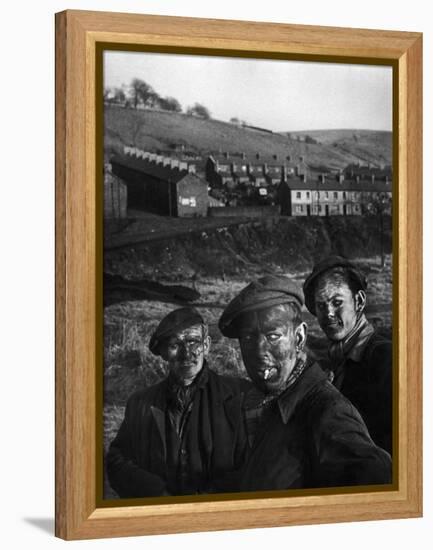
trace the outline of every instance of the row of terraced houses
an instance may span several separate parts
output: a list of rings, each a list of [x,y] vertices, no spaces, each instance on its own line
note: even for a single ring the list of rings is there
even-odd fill
[[[126,197],[127,207],[146,209],[164,215],[187,217],[208,215],[212,209],[225,207],[228,216],[232,207],[278,207],[282,215],[300,216],[360,215],[372,209],[382,208],[385,212],[390,211],[392,192],[392,171],[390,166],[375,167],[366,165],[353,164],[337,172],[319,173],[310,171],[304,157],[299,157],[257,154],[250,156],[240,153],[214,153],[205,158],[186,150],[164,151],[156,154],[129,147],[124,149],[123,155],[117,155],[111,159],[111,194],[115,193],[115,183],[123,187],[123,193],[117,193],[118,197]],[[109,196],[105,203],[114,205]],[[122,213],[127,209],[122,204]]]

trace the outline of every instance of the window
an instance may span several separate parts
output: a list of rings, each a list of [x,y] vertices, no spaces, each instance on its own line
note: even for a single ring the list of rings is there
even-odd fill
[[[346,193],[344,190],[343,195],[343,199],[346,199],[347,198]]]
[[[303,210],[302,205],[297,205],[296,208],[296,212],[297,212],[301,213]]]
[[[327,190],[325,193],[325,198],[329,198],[329,194]]]
[[[334,192],[334,198],[337,199],[338,199],[338,192]]]
[[[301,192],[297,191],[299,192],[296,192],[296,198],[299,198],[300,200],[301,196]]]
[[[309,199],[310,197],[310,192],[307,191],[306,194],[306,198]]]
[[[320,197],[320,193],[318,190],[316,193],[316,198],[319,199]]]

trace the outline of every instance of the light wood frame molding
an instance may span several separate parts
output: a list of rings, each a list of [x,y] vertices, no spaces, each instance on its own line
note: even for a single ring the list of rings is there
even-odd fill
[[[56,536],[66,539],[75,539],[246,528],[332,522],[414,517],[422,515],[422,128],[422,33],[354,29],[82,11],[56,13]],[[271,57],[389,64],[394,70],[394,309],[398,315],[398,326],[394,328],[394,363],[396,404],[395,449],[398,462],[395,481],[391,490],[346,492],[327,494],[311,491],[292,496],[218,499],[196,502],[180,502],[108,507],[98,506],[96,477],[97,459],[97,363],[102,361],[102,353],[96,344],[103,329],[98,324],[102,282],[101,245],[98,241],[97,221],[100,210],[95,182],[102,167],[97,165],[95,79],[97,46],[101,43],[117,43],[134,47],[182,48],[211,51],[223,56],[226,51],[249,53],[250,57]]]

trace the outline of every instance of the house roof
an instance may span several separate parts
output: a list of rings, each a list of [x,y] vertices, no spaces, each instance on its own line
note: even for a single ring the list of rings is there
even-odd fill
[[[318,179],[309,179],[305,182],[298,178],[287,178],[287,186],[292,190],[322,191],[349,191],[392,192],[392,187],[391,183],[386,183],[382,180],[372,182],[370,178],[369,180],[362,179],[358,182],[354,179],[349,179],[345,178],[341,183],[333,178],[325,178],[324,184]]]
[[[386,176],[391,178],[392,174],[392,168],[389,164],[383,168],[363,166],[356,164],[349,164],[344,170],[344,174],[350,174],[350,178],[351,177],[357,176],[369,178],[373,175],[377,178],[385,179]]]
[[[222,153],[212,153],[210,156],[216,161],[222,164],[226,164],[245,165],[249,164],[253,166],[258,166],[262,167],[264,165],[280,167],[284,165],[288,167],[296,167],[299,163],[281,156],[277,156],[276,160],[273,155],[265,155],[259,154],[259,158],[254,154],[243,157],[241,153],[230,153],[228,158]]]
[[[111,164],[117,164],[136,171],[170,183],[177,183],[189,174],[187,170],[178,171],[178,169],[174,169],[169,166],[165,166],[151,162],[146,159],[133,157],[134,156],[127,156],[115,155],[110,160]]]

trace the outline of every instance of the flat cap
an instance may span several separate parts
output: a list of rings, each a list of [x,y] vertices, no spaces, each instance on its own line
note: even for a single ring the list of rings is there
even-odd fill
[[[178,332],[195,325],[204,325],[205,323],[201,315],[196,309],[189,307],[184,307],[173,311],[163,318],[152,335],[149,342],[149,350],[155,355],[160,355],[160,344],[169,337]]]
[[[296,303],[300,309],[303,304],[303,298],[301,290],[288,277],[282,276],[266,276],[252,282],[241,291],[228,305],[221,316],[218,324],[219,328],[223,335],[232,338],[237,338],[237,331],[234,321],[241,315],[248,312],[259,310],[287,303]]]
[[[333,255],[322,260],[315,264],[312,271],[303,284],[303,289],[305,300],[305,304],[308,310],[315,316],[315,303],[314,299],[315,285],[319,276],[327,271],[339,267],[347,268],[351,277],[358,284],[361,289],[366,290],[367,286],[367,281],[365,277],[353,263],[344,257]]]

